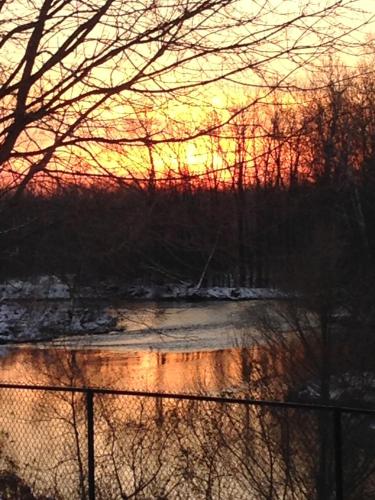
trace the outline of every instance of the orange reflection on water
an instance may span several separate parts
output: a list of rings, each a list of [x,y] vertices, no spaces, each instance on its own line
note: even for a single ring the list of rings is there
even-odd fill
[[[146,351],[138,352],[99,350],[90,350],[44,349],[28,347],[11,348],[0,361],[1,369],[1,382],[27,384],[109,388],[127,390],[186,393],[216,393],[226,391],[234,391],[239,388],[259,382],[263,377],[261,366],[265,354],[259,347],[247,348],[236,348],[212,351],[190,352],[173,352]]]

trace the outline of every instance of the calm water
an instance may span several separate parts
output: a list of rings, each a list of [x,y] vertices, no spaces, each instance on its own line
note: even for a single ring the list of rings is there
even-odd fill
[[[94,396],[95,476],[98,500],[115,500],[125,498],[162,498],[194,500],[216,499],[237,500],[318,498],[315,480],[321,457],[322,422],[319,413],[224,403],[181,401],[163,397],[115,396],[106,394]],[[280,399],[286,394],[281,375],[285,367],[267,347],[260,321],[263,312],[272,313],[277,304],[263,302],[149,303],[124,303],[106,305],[105,310],[118,318],[119,332],[62,338],[53,342],[2,347],[0,360],[2,382],[101,387],[167,392],[214,393],[244,393],[258,399]],[[3,389],[0,393],[0,470],[14,472],[38,494],[66,500],[87,498],[87,421],[86,400],[82,394],[39,390]],[[351,450],[350,461],[344,456],[344,476],[351,482],[352,461],[365,464],[361,471],[360,495],[349,498],[368,498],[366,491],[373,491],[371,474],[375,469],[372,447],[364,451],[357,438],[347,441],[353,430],[369,428],[370,421],[345,421],[345,448]],[[332,437],[332,416],[328,415],[324,427]],[[327,449],[328,459],[333,463],[331,444]],[[328,470],[328,484],[334,484],[332,472]]]
[[[272,307],[271,303],[253,301],[249,302],[201,302],[197,303],[167,302],[121,302],[107,305],[104,310],[118,318],[118,332],[61,338],[52,342],[3,347],[0,361],[2,382],[16,383],[70,385],[170,392],[213,392],[227,390],[234,390],[249,378],[249,367],[261,354],[261,349],[255,345],[261,338],[259,327],[259,317],[266,308]]]

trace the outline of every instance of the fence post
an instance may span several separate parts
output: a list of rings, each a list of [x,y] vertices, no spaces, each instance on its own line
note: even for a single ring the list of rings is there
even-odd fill
[[[337,408],[333,410],[334,436],[334,443],[335,465],[335,478],[336,496],[336,500],[343,500],[343,472],[342,439],[342,429],[341,410]]]
[[[94,392],[89,389],[86,392],[86,404],[87,426],[87,436],[88,470],[88,496],[89,500],[95,500],[95,462],[94,439],[94,404],[93,400]]]

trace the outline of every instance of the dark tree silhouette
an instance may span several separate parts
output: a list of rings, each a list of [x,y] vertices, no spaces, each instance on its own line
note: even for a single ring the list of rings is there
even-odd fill
[[[307,1],[292,9],[285,2],[277,9],[270,0],[259,6],[257,2],[241,4],[232,0],[179,0],[175,2],[104,0],[91,4],[85,1],[45,0],[36,3],[26,0],[1,0],[0,5],[1,12],[0,39],[0,161],[2,185],[15,190],[17,198],[40,172],[52,177],[59,172],[82,171],[89,162],[94,163],[96,174],[101,163],[92,144],[140,144],[150,146],[151,141],[181,140],[166,133],[163,123],[151,138],[147,130],[132,128],[133,108],[150,104],[160,110],[167,101],[184,99],[189,91],[200,92],[203,86],[225,79],[249,85],[286,83],[286,75],[275,77],[274,65],[288,60],[285,73],[290,73],[335,46],[345,45],[343,36],[354,28],[345,28],[342,16],[356,4],[351,0],[330,0],[322,6]],[[189,130],[189,136],[199,134],[201,130]],[[103,168],[101,174],[116,175]],[[123,119],[121,127],[117,119],[120,115]]]

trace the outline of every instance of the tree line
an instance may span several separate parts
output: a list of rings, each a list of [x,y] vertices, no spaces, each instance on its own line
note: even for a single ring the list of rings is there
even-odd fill
[[[143,176],[135,179],[107,175],[101,179],[63,174],[49,191],[29,188],[15,205],[12,195],[3,191],[1,218],[2,271],[4,276],[47,273],[72,274],[91,280],[119,277],[127,282],[150,280],[154,282],[188,282],[192,284],[239,286],[280,286],[297,280],[302,268],[314,281],[318,275],[337,282],[338,287],[368,282],[373,272],[375,205],[373,197],[375,178],[375,81],[370,65],[357,68],[356,75],[343,74],[334,80],[323,76],[313,84],[314,89],[294,93],[288,102],[281,91],[275,94],[271,103],[241,111],[229,124],[211,132],[205,139],[206,152],[198,172],[182,159],[178,171],[166,168],[161,175],[153,170],[152,155],[143,164]]]

